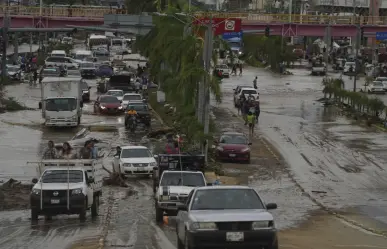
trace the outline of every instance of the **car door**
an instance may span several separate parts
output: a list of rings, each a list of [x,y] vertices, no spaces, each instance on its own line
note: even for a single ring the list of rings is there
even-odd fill
[[[188,208],[191,202],[194,191],[193,189],[189,194],[187,198],[187,200],[185,204],[187,208],[187,211],[179,211],[177,217],[176,216],[177,224],[177,228],[179,239],[184,242],[186,227],[188,224]]]
[[[85,170],[84,175],[85,173],[85,178],[87,186],[87,197],[88,205],[89,207],[93,204],[93,200],[94,194],[93,187],[92,185],[94,184],[89,183],[89,177],[93,176],[92,175],[88,175],[88,174]]]

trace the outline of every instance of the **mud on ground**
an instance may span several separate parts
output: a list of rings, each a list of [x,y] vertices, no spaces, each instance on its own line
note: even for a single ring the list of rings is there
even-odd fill
[[[10,179],[10,180],[6,182],[0,186],[0,211],[12,210],[25,209],[29,208],[29,197],[32,187],[32,185],[26,185],[13,179]]]

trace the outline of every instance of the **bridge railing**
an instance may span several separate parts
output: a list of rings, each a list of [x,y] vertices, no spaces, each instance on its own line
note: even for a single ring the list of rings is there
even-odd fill
[[[291,19],[288,14],[260,14],[244,12],[246,13],[222,13],[196,12],[194,15],[198,18],[202,17],[233,18],[240,18],[245,22],[279,23],[289,23],[289,21],[293,23],[318,24],[338,24],[349,25],[360,24],[364,25],[368,24],[379,25],[387,25],[387,17],[385,16],[380,17],[364,16],[357,17],[351,16],[339,16],[317,15],[291,15]],[[96,8],[86,6],[82,7],[75,7],[71,8],[65,7],[46,7],[42,8],[42,16],[47,17],[69,17],[98,18],[103,18],[105,14],[126,14],[124,10],[105,8]],[[40,16],[40,7],[18,6],[0,6],[0,16],[7,12],[12,16],[33,16],[37,17]]]

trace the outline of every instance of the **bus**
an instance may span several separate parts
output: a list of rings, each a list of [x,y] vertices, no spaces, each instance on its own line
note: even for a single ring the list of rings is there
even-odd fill
[[[88,39],[88,46],[90,50],[101,48],[103,48],[108,49],[108,45],[110,42],[110,40],[104,35],[100,35],[92,34]]]

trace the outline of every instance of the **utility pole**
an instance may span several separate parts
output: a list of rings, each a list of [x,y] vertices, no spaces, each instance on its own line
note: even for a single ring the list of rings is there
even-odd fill
[[[204,135],[208,135],[209,131],[210,117],[210,92],[209,81],[208,76],[211,69],[211,63],[213,48],[213,36],[212,21],[212,17],[211,20],[210,18],[211,22],[207,25],[207,29],[205,35],[204,45],[203,52],[203,58],[204,66],[205,70],[209,73],[205,77],[203,83],[203,113]],[[206,140],[204,148],[205,158],[207,163],[208,155],[208,141]]]
[[[355,70],[355,75],[353,83],[353,91],[356,92],[357,76],[359,67],[360,67],[359,63],[358,58],[359,53],[361,36],[360,33],[360,24],[357,24],[356,43],[356,50],[355,63],[355,67],[354,72]]]
[[[6,79],[7,71],[6,63],[7,65],[7,56],[8,38],[9,21],[8,16],[8,9],[6,9],[4,14],[3,21],[2,36],[3,42],[2,46],[3,46],[2,67],[2,83],[3,85]]]

